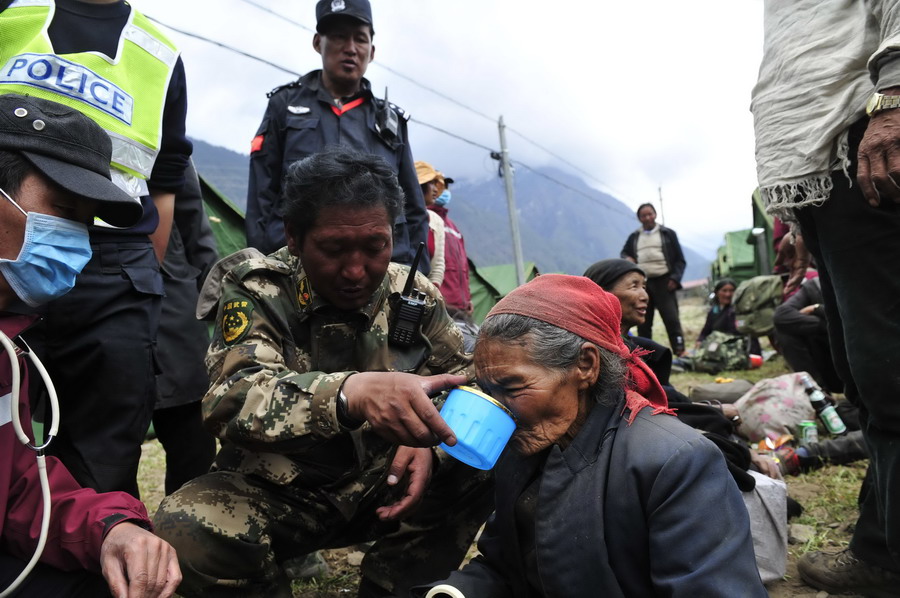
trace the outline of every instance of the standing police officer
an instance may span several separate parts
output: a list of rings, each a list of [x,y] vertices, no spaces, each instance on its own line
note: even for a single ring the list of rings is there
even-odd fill
[[[317,31],[313,39],[313,47],[322,57],[323,68],[308,73],[296,81],[277,88],[269,93],[269,103],[261,125],[252,143],[246,221],[247,244],[268,254],[284,246],[286,241],[283,223],[282,178],[291,163],[333,145],[340,145],[383,157],[396,172],[405,196],[405,204],[393,227],[393,261],[405,264],[412,262],[418,244],[427,240],[428,218],[412,159],[406,124],[408,117],[400,108],[374,96],[369,81],[363,77],[374,56],[372,17],[369,0],[319,0],[316,6]],[[430,267],[427,252],[420,262],[420,270],[427,273]]]

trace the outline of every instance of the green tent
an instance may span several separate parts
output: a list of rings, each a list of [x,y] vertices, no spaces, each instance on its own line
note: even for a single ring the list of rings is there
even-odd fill
[[[244,224],[244,214],[232,201],[219,191],[207,179],[200,175],[200,181],[201,191],[207,216],[215,237],[220,257],[224,257],[246,247],[246,238]]]
[[[471,298],[473,305],[473,319],[478,325],[482,322],[492,307],[505,295],[518,286],[515,264],[476,267],[473,262],[469,260]],[[526,281],[530,281],[539,274],[535,264],[531,262],[524,263]]]

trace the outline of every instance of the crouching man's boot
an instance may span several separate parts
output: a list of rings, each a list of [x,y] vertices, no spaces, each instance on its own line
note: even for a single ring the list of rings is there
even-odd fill
[[[900,589],[900,574],[864,562],[857,558],[849,548],[835,554],[819,552],[811,552],[804,555],[798,563],[798,571],[804,582],[817,589],[826,591],[831,594],[851,593],[864,595],[868,598],[896,598]]]

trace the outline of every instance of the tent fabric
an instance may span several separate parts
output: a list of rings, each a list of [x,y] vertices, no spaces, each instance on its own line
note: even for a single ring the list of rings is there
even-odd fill
[[[220,256],[227,256],[247,246],[244,224],[244,214],[235,204],[219,191],[207,179],[200,175],[201,190],[210,225],[216,240]]]
[[[473,320],[480,325],[493,306],[508,293],[518,286],[515,264],[507,264],[478,267],[469,259],[470,281],[470,289],[473,306]],[[540,274],[534,262],[525,262],[524,266],[526,283]]]

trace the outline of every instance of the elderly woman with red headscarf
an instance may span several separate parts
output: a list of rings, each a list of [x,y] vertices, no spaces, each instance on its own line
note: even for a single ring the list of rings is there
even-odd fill
[[[474,356],[478,385],[514,413],[518,426],[496,469],[496,510],[479,540],[480,555],[444,581],[416,590],[415,596],[466,598],[609,597],[767,597],[755,564],[747,511],[717,447],[672,415],[661,386],[646,364],[622,343],[620,302],[586,277],[543,275],[511,292],[493,308],[481,329]]]

